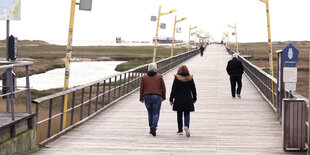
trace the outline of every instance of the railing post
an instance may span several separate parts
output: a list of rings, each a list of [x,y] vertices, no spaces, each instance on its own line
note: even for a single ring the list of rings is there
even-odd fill
[[[13,86],[14,88],[13,81],[10,79],[13,79],[12,68],[8,68],[10,69],[7,69],[7,75],[6,73],[7,79],[7,93],[9,93],[9,96],[8,94],[7,99],[9,99],[9,103],[11,104],[11,116],[13,122],[15,120],[15,116],[14,101],[13,97],[14,95],[14,91]]]
[[[64,94],[62,97],[62,102],[60,103],[62,103],[61,107],[61,111],[62,113],[61,112],[60,125],[60,130],[61,132],[63,128],[63,124],[64,110],[64,96],[65,98]]]
[[[118,94],[118,98],[122,97],[121,96],[121,92],[122,78],[122,74],[120,74],[119,82],[118,91],[119,89]]]
[[[104,102],[105,96],[105,92],[106,80],[104,80],[103,85],[103,91],[102,95],[103,93],[102,98],[102,107],[104,107]]]
[[[283,75],[283,62],[282,51],[280,50],[275,52],[277,53],[277,56],[278,61],[277,68],[278,71],[277,76],[277,113],[276,111],[277,121],[278,119],[281,125],[282,123],[282,100],[284,96],[284,92]]]
[[[73,91],[72,96],[72,105],[71,116],[71,120],[70,124],[73,125],[74,115],[75,99],[75,91]]]
[[[89,95],[88,108],[88,116],[90,116],[91,106],[92,92],[92,84],[89,89],[91,89],[89,91]]]
[[[25,67],[26,76],[25,74],[26,82],[26,87],[27,91],[26,89],[27,104],[27,111],[30,115],[32,113],[31,108],[31,94],[30,89],[29,74],[29,68],[27,64]]]
[[[39,120],[38,115],[39,117],[39,103],[35,103],[36,105],[36,115],[35,113],[36,117],[36,125]]]
[[[130,84],[129,86],[130,78],[130,73],[132,72],[128,72],[128,76],[127,89],[127,93],[129,93],[129,88]]]
[[[117,99],[116,98],[116,92],[117,80],[117,76],[115,76],[114,80],[115,78],[114,83],[114,93],[113,100]]]
[[[82,88],[82,92],[81,96],[82,94],[81,99],[81,105],[80,116],[80,120],[84,119],[83,118],[83,107],[84,103],[83,105],[84,101],[84,88]]]
[[[49,105],[49,114],[48,127],[48,131],[47,136],[49,139],[50,135],[51,123],[52,111],[53,105],[53,101],[51,98]]]
[[[96,94],[96,98],[95,111],[97,111],[98,106],[98,102],[99,90],[99,86],[100,86],[98,81],[97,85]]]
[[[123,85],[123,96],[125,94],[125,90],[126,86],[125,88],[126,84],[126,72],[124,75],[124,79],[123,82],[124,80]]]
[[[108,97],[108,105],[110,103],[111,91],[111,78],[109,78],[109,84]]]

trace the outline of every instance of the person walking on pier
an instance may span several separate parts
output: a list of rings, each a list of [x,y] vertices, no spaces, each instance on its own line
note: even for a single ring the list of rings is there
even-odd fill
[[[202,44],[200,47],[200,52],[202,57],[203,55],[203,53],[205,49]]]
[[[236,58],[238,58],[238,54],[234,53],[236,54],[233,54],[233,58],[229,61],[228,62],[226,69],[227,72],[230,77],[231,91],[232,97],[235,98],[236,87],[236,83],[238,84],[237,91],[237,97],[240,98],[241,98],[242,79],[242,75],[244,70],[243,65],[241,61]]]
[[[140,102],[144,103],[144,101],[148,112],[148,120],[150,129],[150,133],[154,136],[156,136],[156,132],[159,118],[161,105],[162,101],[166,99],[166,91],[165,84],[163,78],[161,74],[157,73],[157,67],[156,63],[152,63],[148,65],[148,72],[141,78],[140,89]]]
[[[193,79],[193,75],[190,74],[188,69],[187,66],[183,65],[178,68],[177,74],[174,79],[171,91],[170,98],[170,103],[172,107],[173,105],[173,111],[177,111],[177,117],[178,129],[177,134],[183,135],[183,112],[184,114],[184,129],[186,133],[186,136],[189,137],[190,135],[189,129],[190,119],[190,112],[194,112],[194,104],[197,100],[197,96],[195,84]]]

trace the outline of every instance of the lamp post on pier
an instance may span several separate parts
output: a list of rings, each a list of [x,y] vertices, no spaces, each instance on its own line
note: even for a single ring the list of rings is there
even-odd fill
[[[161,13],[161,6],[160,4],[159,9],[157,23],[156,33],[155,37],[155,41],[153,42],[155,42],[153,56],[153,63],[154,63],[156,58],[157,46],[158,32],[159,27],[160,17],[161,16],[173,13],[173,12],[177,12],[176,11],[175,9],[171,9],[168,13]]]
[[[77,5],[81,6],[79,8],[80,10],[91,11],[92,1],[93,0],[80,0],[80,3],[76,3],[76,0],[71,0],[71,5],[70,18],[69,25],[68,38],[66,54],[65,65],[65,71],[64,86],[63,90],[67,90],[69,86],[70,68],[71,56],[72,48],[73,30],[75,13],[75,9],[76,5]],[[66,127],[66,114],[68,98],[68,94],[65,94],[64,99],[64,107],[62,129],[65,129]]]
[[[269,5],[269,0],[259,0],[262,2],[266,4],[266,8],[267,20],[268,38],[269,48],[269,57],[270,73],[273,77],[274,76],[273,63],[272,47],[271,35],[270,24],[270,20]]]
[[[234,26],[228,25],[227,26],[231,28],[234,28],[235,29],[236,43],[236,52],[239,53],[238,47],[237,34],[237,29],[236,24],[235,22]]]
[[[273,77],[274,77],[274,73],[273,60],[272,45],[271,36],[270,21],[269,5],[269,0],[259,0],[262,2],[266,4],[266,8],[267,20],[268,38],[269,50],[269,67],[270,73],[272,76]],[[274,105],[274,97],[272,94],[272,101]],[[272,83],[272,91],[274,90],[273,85]]]
[[[190,24],[189,35],[188,48],[188,53],[190,50],[190,42],[191,30],[198,28],[196,27],[198,26],[194,26],[193,29]]]
[[[186,17],[181,18],[183,19],[177,20],[177,15],[175,15],[174,25],[173,34],[172,42],[171,55],[172,58],[173,54],[173,50],[174,46],[175,34],[176,23],[180,22],[187,19]]]
[[[196,48],[201,46],[200,45],[201,32],[205,32],[202,30],[197,31],[199,32],[198,42],[198,46],[196,46]]]

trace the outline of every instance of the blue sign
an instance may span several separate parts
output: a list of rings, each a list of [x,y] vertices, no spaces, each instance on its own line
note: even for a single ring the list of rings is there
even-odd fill
[[[284,61],[284,66],[287,67],[296,67],[296,65],[298,57],[299,51],[293,44],[294,43],[289,43],[282,51],[282,53]]]

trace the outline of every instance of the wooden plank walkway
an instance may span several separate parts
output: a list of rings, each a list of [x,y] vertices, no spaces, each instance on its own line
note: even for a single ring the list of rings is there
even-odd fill
[[[177,129],[176,112],[171,111],[171,106],[167,100],[162,103],[160,118],[156,137],[150,136],[147,120],[147,112],[144,104],[139,102],[139,93],[137,92],[127,97],[106,110],[99,115],[52,142],[35,154],[41,155],[48,154],[112,154],[211,154],[226,154],[224,155],[239,154],[306,154],[295,152],[284,152],[282,149],[281,140],[282,132],[281,127],[275,118],[275,114],[258,92],[245,76],[243,76],[243,87],[241,95],[242,99],[232,99],[230,92],[229,76],[226,73],[226,65],[230,57],[225,51],[225,47],[218,45],[211,45],[206,49],[204,57],[197,56],[184,63],[189,66],[190,71],[194,76],[198,94],[198,99],[196,105],[196,111],[191,114],[191,123],[190,125],[191,137],[188,138],[184,135],[176,135]],[[171,87],[176,69],[164,76],[167,89],[167,98],[169,98]]]

